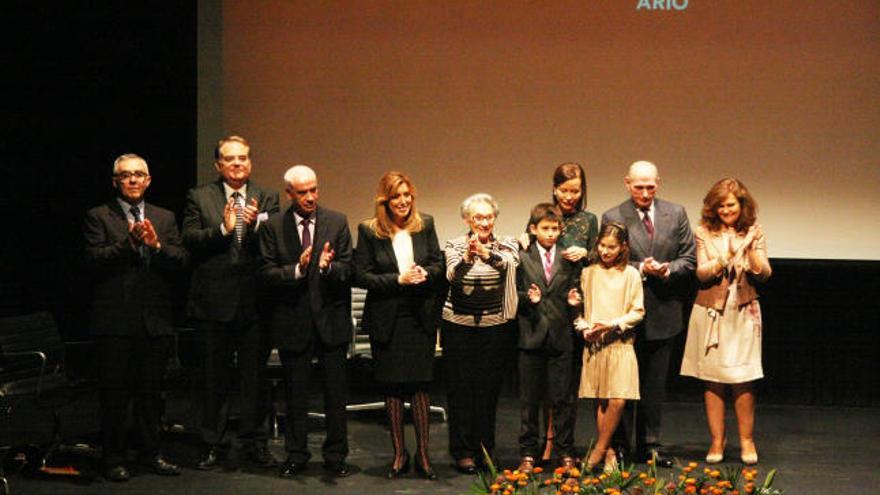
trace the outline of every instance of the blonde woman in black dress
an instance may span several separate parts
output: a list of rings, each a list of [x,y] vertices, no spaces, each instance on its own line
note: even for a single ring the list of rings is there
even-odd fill
[[[403,430],[403,398],[410,396],[417,443],[415,468],[425,479],[437,479],[428,459],[429,405],[428,385],[432,378],[437,326],[446,285],[442,256],[432,218],[416,209],[416,190],[408,176],[400,172],[389,171],[379,181],[375,205],[375,216],[359,225],[357,247],[354,256],[356,285],[368,290],[362,323],[364,331],[369,334],[377,381],[383,384],[394,458],[387,475],[391,480],[408,471],[410,461]]]

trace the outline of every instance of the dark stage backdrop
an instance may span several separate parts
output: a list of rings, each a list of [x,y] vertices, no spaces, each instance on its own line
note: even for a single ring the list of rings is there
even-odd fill
[[[86,339],[89,285],[81,264],[80,222],[85,209],[111,197],[110,170],[113,158],[124,152],[138,152],[148,159],[154,179],[148,197],[180,215],[186,190],[196,184],[197,177],[210,178],[209,149],[196,152],[197,133],[209,142],[225,131],[239,131],[256,140],[255,158],[258,170],[297,161],[315,162],[320,167],[334,160],[289,153],[303,148],[301,140],[313,134],[293,134],[287,146],[269,145],[258,131],[234,125],[211,127],[212,118],[223,114],[229,123],[235,109],[196,91],[200,78],[218,71],[210,61],[223,51],[209,39],[197,48],[197,9],[194,2],[142,7],[128,3],[93,5],[86,11],[63,5],[44,10],[36,7],[6,7],[14,28],[5,32],[4,62],[14,73],[2,79],[6,131],[0,138],[4,177],[12,189],[0,194],[3,221],[0,312],[5,315],[48,309],[56,316],[67,341]],[[763,291],[766,379],[761,382],[762,401],[813,404],[880,405],[877,382],[880,343],[875,306],[880,296],[880,262],[772,258],[775,274]],[[595,212],[624,196],[619,180],[629,156],[595,161],[601,138],[577,142],[566,122],[582,120],[575,108],[567,118],[559,120],[562,131],[553,155],[534,155],[534,172],[517,188],[546,183],[554,162],[572,158],[584,161],[596,175],[608,165],[607,185],[590,189]],[[365,216],[374,181],[385,162],[353,168],[369,179],[351,181],[351,169],[345,176],[323,175],[327,203],[339,207],[347,205],[334,196],[347,183],[367,184],[352,200]],[[811,172],[807,190],[797,190],[798,181],[780,191],[794,198],[788,206],[809,205],[808,215],[827,200],[816,188],[823,178]],[[437,195],[428,170],[417,178],[440,208],[457,204],[465,190],[458,188],[449,197]],[[408,157],[428,156],[418,146],[400,150],[390,141],[385,147],[389,162],[407,169]],[[518,202],[512,195],[502,205],[513,229],[523,224],[516,209],[550,195],[540,193]],[[673,399],[699,400],[700,392],[697,382],[678,378],[670,384]],[[224,25],[220,7],[214,12],[199,11],[202,32],[216,32]],[[875,83],[864,91],[866,105],[860,112],[876,112],[876,70],[866,75]],[[361,142],[356,132],[349,141],[333,141],[327,152],[347,154]],[[345,64],[329,54],[324,58],[325,71],[343,70]],[[311,114],[338,102],[332,99],[300,110]],[[399,99],[388,96],[386,112],[397,113]],[[177,304],[183,306],[186,274],[182,274]],[[342,87],[349,98],[367,98],[355,88]],[[197,112],[199,98],[217,104]],[[336,35],[355,44],[360,39],[342,31]],[[785,231],[783,224],[774,228],[771,244]],[[672,200],[684,192],[671,186],[666,192]],[[862,247],[866,242],[860,233],[848,240]],[[300,70],[301,62],[284,65],[290,73]],[[335,132],[331,122],[322,122],[322,132]],[[843,10],[849,20],[860,2]],[[747,129],[749,122],[740,122],[729,130]],[[473,90],[491,97],[492,91],[474,86]],[[376,27],[370,33],[378,39],[385,32]],[[658,143],[656,153],[674,153]],[[875,191],[876,178],[863,181]],[[284,127],[298,118],[271,124]],[[823,140],[829,152],[835,151],[833,144]],[[223,45],[234,42],[227,32]],[[446,83],[438,74],[437,89]],[[398,121],[395,133],[407,128]],[[482,142],[477,134],[472,151]],[[708,4],[691,0],[690,7]],[[876,33],[876,17],[869,30]],[[671,141],[669,149],[683,149]],[[309,144],[316,154],[323,148]],[[588,6],[601,2],[578,2]]]
[[[4,191],[0,196],[3,224],[0,311],[3,315],[51,309],[68,341],[87,338],[88,279],[82,265],[81,223],[85,210],[113,197],[111,178],[113,160],[122,153],[135,152],[146,158],[154,179],[146,195],[150,201],[180,213],[187,189],[195,184],[196,92],[196,2],[63,2],[47,4],[36,2],[10,2],[4,5],[3,64],[7,69],[2,79],[4,131],[0,140]]]

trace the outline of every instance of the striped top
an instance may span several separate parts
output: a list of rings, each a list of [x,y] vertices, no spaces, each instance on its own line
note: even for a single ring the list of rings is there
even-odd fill
[[[517,242],[513,237],[493,238],[490,247],[490,257],[486,263],[477,257],[472,263],[465,262],[463,258],[471,233],[448,241],[444,247],[448,279],[450,283],[450,289],[442,313],[442,319],[459,325],[475,327],[486,327],[502,324],[515,317],[517,301],[515,277],[516,267],[519,263]]]

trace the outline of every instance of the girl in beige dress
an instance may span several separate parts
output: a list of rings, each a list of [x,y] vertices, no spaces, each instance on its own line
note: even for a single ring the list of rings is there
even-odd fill
[[[742,463],[749,465],[757,463],[757,453],[753,437],[754,413],[754,395],[751,382],[763,377],[761,358],[761,313],[754,285],[767,280],[771,273],[763,231],[755,222],[757,206],[745,186],[735,178],[726,178],[717,182],[706,195],[703,206],[701,224],[695,231],[698,264],[696,272],[700,287],[691,315],[681,371],[682,375],[697,377],[705,382],[704,398],[710,434],[712,439],[706,458],[706,463],[717,463],[723,461],[725,441],[725,396],[727,385],[731,388],[739,431]]]
[[[644,318],[643,292],[640,274],[634,267],[628,265],[629,255],[628,233],[625,226],[615,221],[602,225],[596,246],[591,256],[591,264],[582,270],[581,281],[583,315],[575,320],[575,330],[580,332],[586,342],[579,391],[580,398],[594,398],[598,438],[587,460],[587,467],[591,469],[604,459],[606,469],[613,469],[616,465],[615,451],[608,446],[620,420],[626,400],[639,400],[638,367],[634,347],[634,327]],[[570,296],[570,303],[579,304],[582,299],[574,291]]]

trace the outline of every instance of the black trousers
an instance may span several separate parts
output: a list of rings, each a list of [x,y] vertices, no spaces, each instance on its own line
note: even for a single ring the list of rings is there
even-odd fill
[[[655,340],[636,339],[635,348],[639,369],[640,401],[627,401],[622,420],[613,437],[613,444],[629,447],[631,437],[635,433],[635,448],[637,453],[645,453],[649,450],[660,447],[662,415],[662,407],[665,400],[670,358],[675,337],[667,339]],[[633,424],[633,408],[635,408],[635,424]]]
[[[279,350],[283,370],[285,399],[287,407],[287,426],[285,432],[286,447],[289,461],[303,463],[309,461],[310,455],[307,444],[307,421],[310,383],[313,358],[317,358],[322,378],[324,401],[324,409],[327,432],[322,452],[324,462],[343,462],[348,454],[346,405],[348,396],[346,365],[347,344],[328,346],[322,343],[319,335],[314,330],[309,347],[302,351]]]
[[[104,465],[111,466],[123,464],[126,459],[128,432],[126,425],[129,405],[132,406],[135,438],[140,445],[135,445],[143,458],[150,458],[159,454],[160,413],[161,401],[161,382],[166,368],[171,337],[151,337],[141,330],[136,336],[96,336],[99,365],[102,444]]]
[[[491,453],[495,446],[495,433],[497,406],[502,383],[511,370],[516,348],[516,326],[509,324],[478,328],[458,325],[443,320],[442,331],[445,372],[447,380],[447,396],[449,411],[449,447],[452,457],[457,460],[467,457],[482,459],[481,444]]]
[[[546,402],[550,407],[553,417],[554,453],[559,457],[572,455],[573,431],[571,408],[570,385],[572,361],[572,352],[546,349],[526,350],[520,349],[518,364],[521,407],[521,425],[519,444],[521,456],[539,457],[541,446],[538,440],[543,433],[539,428],[542,405]]]
[[[257,441],[265,441],[267,434],[265,424],[269,408],[268,385],[266,378],[266,363],[269,353],[268,336],[258,321],[239,314],[231,322],[218,322],[201,320],[194,322],[200,339],[204,376],[204,384],[202,394],[202,414],[200,428],[203,442],[214,445],[221,443],[227,428],[230,391],[240,388],[238,439],[245,447]]]

